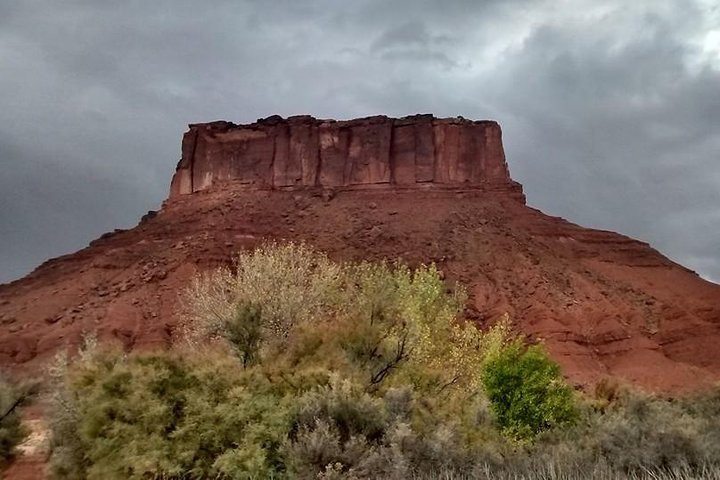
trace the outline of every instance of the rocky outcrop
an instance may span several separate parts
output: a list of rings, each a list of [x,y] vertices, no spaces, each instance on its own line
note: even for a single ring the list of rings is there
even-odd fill
[[[248,125],[238,125],[223,121],[192,125],[182,140],[182,156],[172,181],[170,198],[207,189],[215,184],[229,181],[261,189],[277,189],[317,187],[352,187],[388,186],[411,187],[424,184],[476,186],[503,185],[519,190],[519,186],[510,179],[502,143],[500,126],[495,121],[471,121],[460,117],[439,119],[429,115],[415,115],[398,119],[380,116],[344,121],[322,120],[307,116],[296,116],[285,119],[275,115]]]
[[[172,184],[172,198],[157,212],[148,212],[137,227],[106,234],[81,251],[48,261],[23,279],[0,287],[0,366],[31,373],[43,370],[59,350],[74,351],[88,333],[118,344],[126,350],[165,347],[183,339],[182,295],[195,276],[220,265],[231,265],[234,254],[274,239],[308,243],[338,260],[401,260],[411,265],[434,262],[451,285],[460,282],[470,293],[464,317],[485,327],[507,313],[518,330],[534,339],[542,339],[571,382],[589,388],[602,378],[613,377],[650,390],[674,392],[703,388],[720,380],[720,357],[715,352],[720,339],[720,287],[679,266],[646,244],[614,233],[583,228],[526,206],[520,185],[509,179],[498,124],[420,115],[401,119],[379,117],[339,122],[303,117],[272,117],[244,127],[222,122],[191,126],[184,138],[182,158]]]

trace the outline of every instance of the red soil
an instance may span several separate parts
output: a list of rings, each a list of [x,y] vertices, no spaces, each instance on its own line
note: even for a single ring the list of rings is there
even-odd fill
[[[240,184],[226,183],[206,191],[176,196],[153,218],[147,219],[135,228],[105,236],[79,252],[49,261],[25,278],[0,287],[0,362],[20,370],[35,370],[61,348],[76,347],[84,334],[94,332],[101,338],[116,338],[128,348],[165,347],[173,341],[178,323],[178,299],[190,278],[198,272],[229,262],[234,251],[252,247],[266,239],[304,240],[338,259],[403,259],[411,264],[435,261],[450,281],[461,281],[472,294],[466,314],[484,326],[507,311],[517,328],[532,337],[543,339],[571,382],[585,387],[606,376],[616,376],[645,389],[673,392],[699,388],[720,379],[720,356],[713,351],[720,340],[720,286],[706,281],[641,242],[610,232],[586,229],[527,207],[516,187],[461,188],[436,186],[384,189],[304,189],[296,191],[249,190]]]

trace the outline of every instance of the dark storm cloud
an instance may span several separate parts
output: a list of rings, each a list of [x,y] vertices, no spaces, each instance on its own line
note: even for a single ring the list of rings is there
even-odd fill
[[[685,9],[665,18],[648,14],[635,23],[638,35],[617,39],[612,28],[587,33],[578,40],[577,31],[566,26],[542,27],[529,36],[520,50],[499,64],[499,79],[524,78],[523,83],[515,91],[495,90],[494,96],[506,113],[519,120],[507,134],[512,138],[516,131],[526,141],[511,144],[511,154],[528,160],[517,164],[516,173],[525,184],[529,196],[546,209],[595,226],[617,230],[648,241],[667,254],[715,279],[720,279],[720,225],[717,221],[720,213],[720,132],[716,129],[720,121],[720,71],[708,65],[688,67],[688,60],[695,52],[688,44],[684,25],[700,23],[702,19]],[[619,19],[608,15],[603,21],[611,25]]]
[[[223,118],[244,123],[274,113],[346,118],[383,112],[391,116],[430,111],[440,115],[498,119],[503,125],[512,174],[525,185],[530,204],[585,225],[617,230],[647,241],[675,259],[716,280],[720,279],[720,133],[719,56],[720,22],[714,2],[657,0],[634,2],[576,0],[562,3],[532,0],[498,1],[373,0],[339,3],[335,1],[214,1],[211,6],[192,1],[118,2],[32,0],[0,3],[0,172],[0,281],[13,279],[49,257],[77,249],[104,231],[129,226],[163,199],[179,152],[180,137],[187,123]]]

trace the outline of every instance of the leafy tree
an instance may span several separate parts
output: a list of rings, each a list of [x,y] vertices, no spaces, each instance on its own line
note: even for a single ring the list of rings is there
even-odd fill
[[[572,423],[577,414],[572,390],[563,379],[559,366],[550,359],[541,345],[525,346],[521,339],[514,339],[487,358],[484,364],[482,379],[484,387],[499,426],[511,437],[521,440],[527,440],[548,429]]]

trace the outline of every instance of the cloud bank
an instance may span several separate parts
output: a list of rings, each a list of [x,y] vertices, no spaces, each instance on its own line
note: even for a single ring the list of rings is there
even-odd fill
[[[144,212],[159,205],[166,195],[186,123],[223,119],[246,123],[271,114],[347,118],[383,113],[394,116],[416,113],[496,119],[502,123],[512,177],[524,184],[530,205],[587,226],[613,230],[650,242],[657,249],[710,279],[720,282],[720,9],[712,0],[639,0],[630,4],[614,0],[394,1],[217,1],[211,5],[185,0],[106,2],[33,0],[0,3],[0,282],[20,277],[49,257],[77,250],[106,230],[134,225]]]

